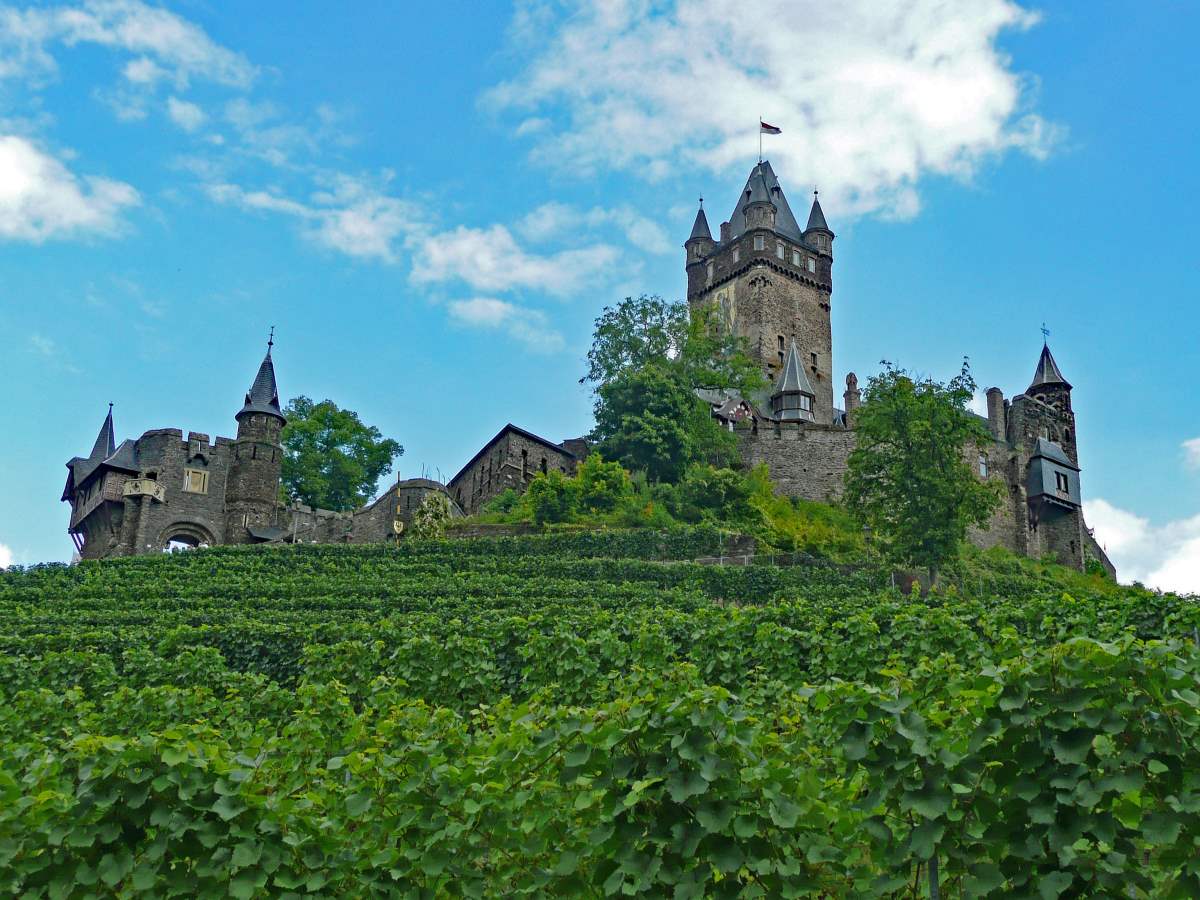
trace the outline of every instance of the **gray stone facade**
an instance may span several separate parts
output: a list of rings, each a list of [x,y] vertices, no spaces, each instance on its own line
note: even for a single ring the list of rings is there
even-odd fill
[[[573,439],[557,444],[508,423],[449,481],[449,493],[466,515],[478,513],[488,501],[510,488],[522,494],[537,473],[557,470],[566,474],[573,474],[579,460],[586,452],[586,443],[581,439]]]

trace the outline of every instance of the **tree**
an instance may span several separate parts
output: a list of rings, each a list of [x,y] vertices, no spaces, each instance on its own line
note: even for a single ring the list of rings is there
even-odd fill
[[[871,378],[855,418],[857,445],[849,457],[844,494],[849,509],[895,563],[927,569],[932,584],[944,563],[955,555],[969,527],[984,525],[999,502],[999,483],[980,480],[967,460],[967,446],[991,440],[984,426],[965,408],[976,388],[966,360],[959,375],[944,385],[929,378],[919,379],[885,361],[883,372]]]
[[[606,457],[636,471],[645,471],[651,480],[674,482],[692,461],[721,466],[737,463],[737,439],[712,419],[710,407],[694,393],[699,388],[738,391],[747,396],[765,383],[757,365],[746,356],[743,340],[722,330],[713,309],[703,307],[690,316],[686,302],[667,303],[658,297],[625,298],[616,308],[607,308],[597,320],[593,343],[588,355],[589,369],[582,381],[596,384],[595,427],[592,436]]]
[[[395,440],[383,437],[378,427],[365,425],[355,411],[341,409],[329,399],[315,405],[309,397],[299,396],[290,401],[284,413],[288,421],[283,431],[282,491],[287,498],[310,506],[339,511],[348,511],[362,507],[374,494],[379,479],[390,472],[393,460],[403,453],[403,447]]]
[[[642,368],[649,363],[672,359],[680,354],[688,335],[688,313],[686,304],[680,302],[670,303],[657,296],[642,295],[635,300],[628,296],[614,307],[606,307],[595,321],[593,344],[587,355],[588,371],[579,382],[599,385],[608,383],[622,374]]]
[[[550,523],[567,522],[577,507],[578,495],[578,486],[575,480],[567,478],[563,473],[557,470],[551,470],[547,473],[538,473],[530,483],[527,492],[535,524],[541,526]]]

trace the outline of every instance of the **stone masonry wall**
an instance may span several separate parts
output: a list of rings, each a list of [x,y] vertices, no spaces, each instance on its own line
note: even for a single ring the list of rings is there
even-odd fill
[[[543,471],[558,470],[568,474],[574,474],[577,461],[572,455],[562,449],[552,448],[510,430],[505,434],[457,476],[449,485],[449,494],[467,516],[477,512],[490,500],[510,488],[522,494],[536,473]]]
[[[848,456],[856,444],[854,432],[839,427],[800,423],[775,426],[762,421],[756,434],[748,430],[738,430],[743,462],[749,467],[765,462],[772,479],[782,494],[820,502],[841,497]]]

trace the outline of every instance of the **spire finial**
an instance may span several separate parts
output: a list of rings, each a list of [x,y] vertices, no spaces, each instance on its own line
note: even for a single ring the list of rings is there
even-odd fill
[[[275,325],[271,325],[270,330],[268,344],[268,354],[273,346],[273,337]]]
[[[1051,332],[1047,327],[1045,322],[1043,322],[1040,330],[1042,332],[1044,340],[1044,345],[1048,345],[1048,337]]]
[[[114,405],[112,401],[109,401],[108,405],[109,409],[109,414],[111,414]]]
[[[699,198],[699,205],[702,210],[703,207],[703,198],[701,195]]]

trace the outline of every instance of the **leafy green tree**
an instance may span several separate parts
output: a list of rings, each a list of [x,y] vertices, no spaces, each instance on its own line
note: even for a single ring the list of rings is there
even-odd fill
[[[745,339],[731,332],[722,325],[715,306],[709,305],[691,311],[688,319],[686,336],[677,362],[685,378],[692,387],[736,391],[748,397],[763,389],[767,383],[761,367],[747,355]]]
[[[691,445],[686,421],[698,402],[677,371],[662,363],[652,363],[600,385],[595,411],[596,426],[592,437],[598,441],[598,452],[632,470],[645,471],[652,481],[676,481],[689,461]]]
[[[622,374],[639,369],[652,362],[659,362],[676,358],[682,350],[689,333],[687,304],[680,302],[670,303],[657,296],[642,295],[638,298],[627,297],[614,307],[606,307],[595,321],[593,344],[587,355],[588,371],[579,382],[599,385],[608,383]]]
[[[580,507],[592,511],[607,512],[617,507],[632,491],[629,474],[619,462],[606,462],[599,453],[593,452],[578,467],[575,478],[578,484]]]
[[[969,527],[986,524],[999,502],[999,483],[980,480],[967,460],[967,446],[991,440],[985,428],[966,408],[976,388],[966,360],[959,374],[944,385],[930,378],[918,379],[885,361],[883,372],[871,378],[856,416],[857,445],[849,458],[845,484],[847,506],[893,562],[927,570],[932,584],[944,563],[956,555]]]
[[[356,412],[340,408],[329,399],[315,404],[309,397],[299,396],[292,399],[283,412],[288,420],[283,432],[282,490],[287,499],[316,507],[338,511],[348,511],[362,507],[374,494],[379,479],[391,471],[393,460],[404,452],[398,441],[384,437],[377,427],[364,424]]]
[[[540,473],[531,481],[527,490],[527,495],[535,524],[540,526],[549,523],[558,523],[568,521],[577,507],[578,499],[578,483],[557,470],[552,470],[547,473]]]

